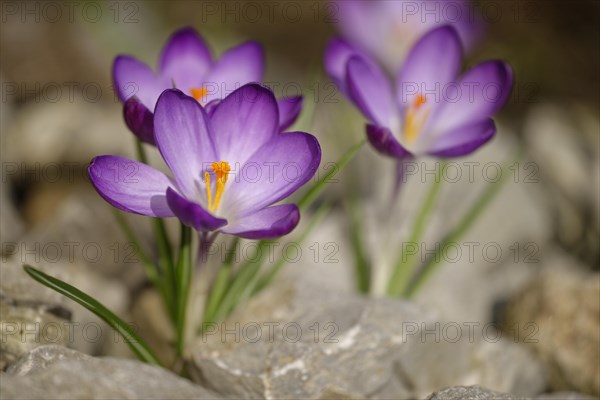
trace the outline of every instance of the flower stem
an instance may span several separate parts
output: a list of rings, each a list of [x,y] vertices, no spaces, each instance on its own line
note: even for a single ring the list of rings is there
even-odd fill
[[[371,272],[370,263],[364,247],[364,238],[362,234],[363,231],[356,199],[351,199],[346,206],[348,210],[350,226],[349,232],[355,261],[356,281],[356,288],[359,293],[365,294],[369,293],[371,282]]]
[[[423,203],[415,221],[411,235],[407,244],[412,244],[418,246],[421,241],[429,216],[435,205],[441,189],[442,183],[441,175],[446,163],[442,162],[436,173],[435,180],[430,189]],[[401,252],[396,263],[393,274],[388,286],[387,294],[393,297],[401,295],[412,276],[415,264],[415,255],[420,254],[417,252],[406,254]]]
[[[212,317],[212,322],[221,321],[231,313],[239,303],[244,294],[250,287],[254,287],[255,282],[258,278],[257,274],[263,262],[267,249],[267,245],[268,241],[262,240],[258,242],[257,249],[252,257],[240,266],[238,271],[231,281],[229,286],[222,298],[222,300],[219,304]]]
[[[457,227],[450,232],[445,238],[437,253],[430,257],[422,268],[417,273],[413,281],[405,288],[403,293],[404,297],[409,298],[413,296],[423,285],[439,265],[441,260],[440,254],[446,251],[447,247],[458,241],[468,230],[487,206],[500,190],[506,180],[508,174],[504,173],[498,181],[489,184],[485,191],[479,197],[474,205],[465,216]]]
[[[182,357],[185,347],[185,338],[186,320],[187,306],[189,298],[189,293],[192,281],[192,237],[191,228],[181,224],[181,235],[178,258],[177,265],[177,274],[176,278],[177,286],[177,316],[176,321],[177,343],[176,348],[178,357]]]
[[[203,324],[214,322],[213,319],[219,305],[226,291],[228,282],[229,282],[236,250],[240,239],[236,236],[231,245],[233,246],[233,250],[227,254],[227,257],[219,270],[215,279],[212,285],[205,309],[203,320]]]

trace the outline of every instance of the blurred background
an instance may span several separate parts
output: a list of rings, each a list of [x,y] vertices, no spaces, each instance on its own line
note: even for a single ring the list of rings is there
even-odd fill
[[[2,195],[1,200],[2,271],[4,294],[16,292],[14,266],[24,263],[54,266],[63,277],[100,298],[117,313],[148,318],[156,298],[147,295],[142,270],[114,220],[110,207],[93,191],[85,172],[90,159],[98,154],[134,155],[133,138],[122,120],[122,107],[112,90],[111,67],[116,54],[131,54],[154,67],[163,44],[175,29],[190,25],[197,29],[217,56],[232,46],[249,39],[260,41],[266,50],[266,84],[272,87],[277,97],[303,94],[306,108],[294,128],[314,133],[322,143],[324,163],[337,160],[346,149],[364,136],[364,120],[323,73],[322,56],[328,40],[339,32],[337,5],[323,1],[174,1],[46,2],[3,2],[0,42]],[[600,393],[598,339],[600,305],[599,264],[600,190],[600,2],[593,0],[558,1],[482,0],[471,3],[485,27],[481,39],[465,62],[468,66],[492,57],[509,61],[517,77],[510,101],[497,117],[499,131],[492,144],[459,162],[504,163],[522,148],[525,155],[513,170],[514,176],[465,240],[499,244],[505,255],[492,262],[484,256],[468,262],[446,263],[418,297],[416,301],[439,309],[446,318],[458,321],[493,321],[506,328],[523,321],[535,321],[544,339],[529,346],[552,367],[552,388]],[[392,248],[410,226],[410,216],[419,205],[425,185],[417,177],[408,183],[396,208],[385,201],[394,165],[365,147],[359,157],[326,193],[341,204],[346,196],[358,194],[363,201],[366,220],[364,234],[374,269],[390,263],[388,252],[378,247],[381,242]],[[352,253],[342,206],[336,206],[316,234],[317,240],[335,240],[339,245],[339,262],[331,265],[311,261],[290,267],[290,274],[301,272],[343,290],[352,290]],[[476,169],[476,181],[447,185],[428,239],[432,240],[455,222],[486,181]],[[110,341],[74,345],[89,354],[127,354],[127,348]],[[144,218],[127,216],[141,234],[148,236]],[[390,233],[377,225],[390,218],[397,232]],[[93,320],[84,310],[76,309],[74,319]],[[161,160],[153,153],[153,162],[158,166]]]

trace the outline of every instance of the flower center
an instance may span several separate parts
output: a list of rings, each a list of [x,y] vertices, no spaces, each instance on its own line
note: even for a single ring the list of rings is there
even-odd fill
[[[203,103],[208,92],[208,89],[205,87],[201,87],[199,88],[191,88],[190,91],[191,94],[194,99]]]
[[[415,141],[428,118],[429,112],[429,108],[423,106],[426,104],[427,100],[426,96],[422,94],[417,94],[412,102],[407,109],[404,127],[404,133],[406,141],[410,143]]]
[[[204,178],[206,186],[208,207],[210,212],[213,212],[219,209],[221,200],[224,192],[229,173],[231,170],[229,163],[225,161],[221,161],[217,162],[213,162],[210,168],[215,175],[215,180],[216,178],[214,198],[211,185],[210,171],[205,171]]]

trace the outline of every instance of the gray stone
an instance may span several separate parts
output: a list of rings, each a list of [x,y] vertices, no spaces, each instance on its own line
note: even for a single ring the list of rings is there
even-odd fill
[[[205,334],[192,348],[192,365],[190,372],[191,378],[227,397],[254,398],[324,398],[328,396],[351,398],[422,398],[438,388],[455,384],[481,384],[496,390],[527,395],[540,393],[546,384],[544,371],[540,365],[522,346],[502,340],[495,343],[486,343],[477,332],[472,342],[464,330],[460,340],[449,339],[444,333],[444,324],[436,314],[420,306],[401,300],[368,298],[333,291],[314,285],[305,285],[297,281],[272,287],[259,295],[223,323],[204,327]],[[438,334],[425,334],[432,331]]]
[[[490,390],[477,386],[457,386],[455,387],[450,387],[436,392],[430,395],[426,400],[526,400],[525,398],[517,397],[511,395]]]
[[[112,103],[107,106],[99,103],[86,101],[85,97],[76,92],[71,100],[65,95],[55,102],[28,102],[14,116],[12,123],[5,132],[5,145],[12,150],[7,152],[5,161],[13,161],[31,166],[47,165],[48,163],[75,162],[86,164],[97,154],[121,154],[133,157],[133,138],[122,119],[122,106],[118,103]]]
[[[0,305],[0,335],[3,337],[0,345],[0,370],[5,368],[13,362],[21,355],[38,346],[51,343],[56,344],[67,345],[68,337],[65,327],[68,321],[62,318],[56,316],[43,307],[37,308],[13,306],[3,302]]]
[[[20,266],[12,261],[4,260],[0,266],[0,332],[1,336],[0,347],[0,371],[5,368],[22,354],[38,346],[46,344],[57,344],[66,345],[68,338],[66,327],[71,315],[70,309],[66,306],[63,298],[55,292],[40,285],[23,272]]]
[[[2,243],[15,242],[20,239],[21,236],[24,232],[24,225],[14,206],[14,205],[9,196],[9,189],[10,185],[8,182],[9,177],[4,175],[4,172],[2,178],[3,179],[2,184],[0,187],[0,235],[2,238]],[[0,255],[5,255],[6,247],[3,244],[0,251]]]
[[[2,263],[0,268],[2,275],[0,289],[2,308],[3,333],[7,335],[7,341],[0,344],[3,348],[11,342],[12,354],[11,360],[23,352],[41,344],[63,344],[89,354],[102,353],[107,346],[116,343],[123,343],[122,339],[106,324],[91,312],[71,300],[67,299],[34,280],[22,270],[22,261],[13,256]],[[127,320],[126,311],[129,301],[129,296],[124,285],[117,281],[105,278],[86,265],[79,262],[65,262],[58,263],[42,262],[34,265],[46,273],[63,280],[97,299],[118,315]],[[29,329],[13,332],[15,326]]]
[[[583,394],[574,392],[556,392],[552,393],[549,393],[541,395],[535,398],[535,400],[590,400],[597,399],[597,397],[593,397],[588,395]]]
[[[506,330],[517,330],[520,340],[532,348],[547,365],[550,372],[550,385],[555,390],[573,390],[596,395],[600,394],[600,327],[600,274],[586,271],[573,260],[559,253],[554,253],[537,279],[511,300],[506,309],[505,322]]]
[[[95,358],[58,346],[44,346],[36,349],[31,353],[25,355],[2,376],[2,384],[1,399],[117,399],[214,399],[218,396],[164,369],[132,360],[112,358]]]
[[[572,249],[580,257],[586,259],[586,263],[597,269],[597,261],[600,254],[597,244],[600,240],[599,233],[600,224],[599,209],[600,184],[598,167],[600,163],[600,149],[598,145],[598,114],[585,108],[571,105],[541,104],[532,109],[527,118],[523,129],[528,146],[528,152],[537,165],[543,184],[545,203],[551,208],[556,236],[563,247]]]
[[[54,364],[63,360],[89,360],[91,357],[85,354],[62,346],[52,345],[44,345],[35,348],[19,357],[18,361],[12,364],[6,371],[7,374],[15,376],[23,376],[38,371],[49,368]]]
[[[24,237],[20,246],[18,256],[25,261],[34,264],[39,258],[43,262],[55,264],[84,264],[92,268],[94,272],[110,279],[115,278],[132,289],[140,286],[144,278],[143,270],[140,264],[141,259],[136,246],[126,239],[118,224],[114,214],[116,210],[93,191],[90,184],[89,190],[77,190],[65,197],[58,208],[49,220],[38,224]],[[146,245],[145,241],[151,231],[149,222],[142,217],[122,213],[123,218],[127,220],[141,242]],[[33,254],[25,249],[38,249],[37,254]]]

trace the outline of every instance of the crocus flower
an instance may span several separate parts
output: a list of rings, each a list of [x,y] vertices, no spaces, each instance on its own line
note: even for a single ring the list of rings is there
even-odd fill
[[[339,0],[335,3],[338,11],[336,17],[343,37],[357,46],[380,62],[388,71],[396,71],[402,64],[409,50],[420,37],[430,30],[443,25],[452,24],[457,30],[465,47],[470,50],[482,32],[482,25],[467,2],[463,0],[423,0],[419,1],[405,0],[375,1],[371,0]]]
[[[181,222],[202,232],[217,231],[252,239],[277,237],[289,233],[299,222],[299,210],[295,204],[274,205],[294,192],[315,174],[321,159],[319,142],[311,134],[300,132],[279,133],[279,113],[276,101],[271,91],[256,84],[248,84],[235,91],[219,103],[209,115],[197,101],[177,89],[167,89],[158,99],[154,115],[155,143],[172,174],[172,178],[145,164],[113,155],[100,156],[93,159],[88,170],[91,181],[100,195],[113,206],[124,211],[154,217],[178,217]]]
[[[496,60],[488,61],[479,64],[457,78],[463,60],[460,38],[452,26],[444,26],[430,31],[423,36],[410,51],[393,84],[377,64],[347,42],[337,39],[331,41],[325,53],[325,65],[328,72],[342,90],[370,121],[367,127],[367,136],[373,147],[381,153],[400,159],[413,156],[428,155],[443,157],[452,157],[465,155],[475,150],[492,138],[496,130],[492,117],[507,101],[512,87],[512,71],[505,62]]]
[[[125,120],[130,130],[144,142],[154,144],[152,116],[158,98],[165,89],[176,88],[197,100],[204,105],[218,101],[244,84],[262,81],[264,73],[264,52],[260,44],[249,41],[228,50],[217,60],[213,60],[209,49],[204,41],[194,29],[188,27],[175,32],[167,42],[161,53],[157,72],[132,56],[121,55],[116,58],[113,64],[113,78],[118,97],[125,104],[124,111]],[[298,96],[279,100],[280,108],[280,131],[288,128],[297,119],[302,107],[302,97]]]

